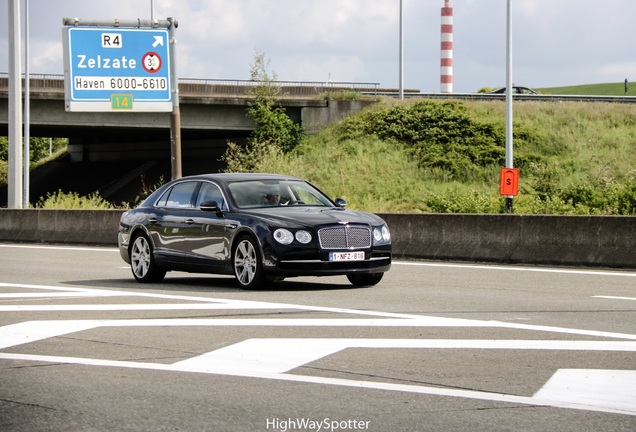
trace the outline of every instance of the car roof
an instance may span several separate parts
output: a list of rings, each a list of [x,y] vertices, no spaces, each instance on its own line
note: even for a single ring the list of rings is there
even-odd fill
[[[183,177],[177,180],[216,180],[227,183],[236,181],[259,180],[303,180],[296,177],[278,174],[266,173],[209,173]]]

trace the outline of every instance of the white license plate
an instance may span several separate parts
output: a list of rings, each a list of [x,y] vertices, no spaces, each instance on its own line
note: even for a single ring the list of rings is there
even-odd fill
[[[361,261],[365,259],[365,253],[360,251],[355,252],[331,252],[329,255],[329,261]]]

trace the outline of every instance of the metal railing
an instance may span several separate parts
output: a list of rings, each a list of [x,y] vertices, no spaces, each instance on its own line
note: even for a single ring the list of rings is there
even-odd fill
[[[244,97],[249,95],[249,89],[264,83],[259,81],[226,79],[201,79],[183,78],[178,80],[179,84],[179,93],[186,96],[217,97]],[[284,81],[272,81],[268,84],[281,88],[281,97],[307,97],[314,98],[326,93],[349,91],[370,94],[377,94],[379,90],[379,83],[337,82]],[[30,91],[35,92],[64,92],[64,76],[56,74],[30,74]],[[8,91],[8,73],[0,73],[0,91]]]
[[[62,75],[52,74],[30,74],[30,91],[39,92],[55,92],[64,91],[64,81]],[[0,73],[0,90],[8,90],[8,80],[9,76],[8,73]],[[24,89],[24,75],[21,81]]]

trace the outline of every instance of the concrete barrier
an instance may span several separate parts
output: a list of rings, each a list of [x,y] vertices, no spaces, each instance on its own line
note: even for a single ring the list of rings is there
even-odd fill
[[[443,260],[479,261],[489,262],[636,268],[636,217],[608,216],[502,215],[444,214],[380,214],[390,226],[394,245],[395,257]]]
[[[0,209],[0,241],[13,242],[58,243],[104,245],[116,245],[119,219],[123,211],[119,210],[95,210],[91,211],[79,210],[53,210],[31,209],[18,210],[8,209]]]
[[[380,214],[389,224],[393,239],[395,258],[402,258],[508,263],[627,268],[636,268],[636,217],[610,216],[494,215],[454,214]],[[117,242],[117,227],[122,210],[46,210],[32,209],[22,210],[0,209],[0,241],[17,242],[86,244],[115,246]]]

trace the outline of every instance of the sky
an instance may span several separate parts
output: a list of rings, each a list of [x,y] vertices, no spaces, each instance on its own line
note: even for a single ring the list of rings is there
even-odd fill
[[[229,79],[249,79],[256,52],[262,53],[269,62],[270,73],[285,81],[300,81],[377,83],[383,88],[399,88],[399,68],[400,0],[37,0],[29,0],[30,72],[34,74],[63,74],[62,20],[66,17],[100,20],[150,18],[152,9],[155,19],[175,18],[179,24],[177,31],[177,74],[179,78]],[[636,80],[636,0],[512,0],[513,82],[518,85],[539,88]],[[484,87],[500,87],[506,84],[506,0],[449,0],[454,12],[454,93],[474,92]],[[441,10],[445,0],[403,0],[403,58],[404,88],[430,92],[440,92],[440,42]],[[0,1],[0,72],[8,72],[8,5],[10,0]],[[24,16],[26,0],[21,0],[21,12]]]

